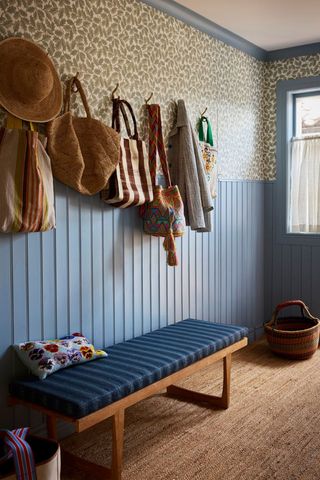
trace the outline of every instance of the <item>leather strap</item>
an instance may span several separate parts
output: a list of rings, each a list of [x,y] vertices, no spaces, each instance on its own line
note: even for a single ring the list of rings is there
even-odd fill
[[[147,104],[148,115],[149,125],[149,156],[150,172],[153,186],[156,185],[157,156],[158,151],[160,161],[167,186],[172,186],[171,179],[164,144],[162,131],[162,127],[160,106],[156,104]]]
[[[81,98],[86,114],[87,118],[91,118],[91,114],[89,106],[86,97],[80,81],[76,76],[70,79],[67,84],[65,96],[64,101],[64,106],[63,113],[69,112],[70,110],[71,92],[73,85],[76,85],[77,89],[75,93],[79,91]]]
[[[119,134],[121,130],[120,111],[122,116],[125,123],[127,134],[130,139],[139,140],[137,125],[136,119],[132,108],[129,102],[125,100],[119,98],[113,98],[112,101],[113,108],[112,109],[112,126]],[[133,126],[133,133],[132,135],[130,124],[126,110],[128,110],[132,120]]]

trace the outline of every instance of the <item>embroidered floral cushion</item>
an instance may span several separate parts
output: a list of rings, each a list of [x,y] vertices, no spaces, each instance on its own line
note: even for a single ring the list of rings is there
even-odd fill
[[[96,350],[92,344],[80,333],[73,333],[72,335],[63,337],[61,339],[41,341],[30,341],[14,345],[14,347],[20,359],[31,371],[35,375],[41,379],[45,379],[49,375],[63,368],[108,356],[106,352],[102,350]]]

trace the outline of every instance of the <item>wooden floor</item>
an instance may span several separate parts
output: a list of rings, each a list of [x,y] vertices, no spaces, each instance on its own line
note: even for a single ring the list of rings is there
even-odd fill
[[[231,404],[228,410],[212,410],[171,398],[165,398],[165,394],[157,395],[127,409],[126,420],[123,480],[287,480],[319,480],[320,440],[320,350],[312,359],[298,363],[279,359],[271,354],[265,344],[260,342],[233,355],[231,391]],[[110,453],[111,423],[107,421],[64,442],[65,448],[101,465],[110,465]],[[218,393],[221,389],[221,364],[216,364],[190,378],[182,384],[186,388],[198,389],[206,393]],[[84,480],[88,476],[78,471],[66,471],[62,480]]]

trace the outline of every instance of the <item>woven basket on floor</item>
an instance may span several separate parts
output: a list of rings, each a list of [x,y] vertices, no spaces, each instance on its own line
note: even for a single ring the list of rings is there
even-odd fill
[[[307,306],[300,300],[293,300],[278,305],[273,313],[272,318],[269,322],[264,325],[266,336],[271,350],[277,354],[292,359],[306,359],[312,356],[315,352],[319,344],[320,321],[311,315]],[[301,310],[301,316],[297,317],[293,316],[282,317],[278,318],[279,312],[285,307],[299,306]]]

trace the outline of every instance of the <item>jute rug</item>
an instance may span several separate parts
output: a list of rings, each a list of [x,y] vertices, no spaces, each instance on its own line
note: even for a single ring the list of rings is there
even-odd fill
[[[233,356],[231,406],[225,411],[214,410],[168,398],[163,394],[148,399],[127,410],[126,419],[123,480],[271,480],[320,480],[320,349],[311,359],[300,362],[288,361],[272,356],[263,340],[246,348]],[[110,461],[110,422],[106,421],[79,435],[63,441],[66,448],[102,465],[108,465]],[[222,365],[220,363],[189,378],[183,385],[199,389],[204,392],[218,394],[220,390]],[[63,475],[64,480],[81,480],[89,477],[78,472],[67,473]]]

